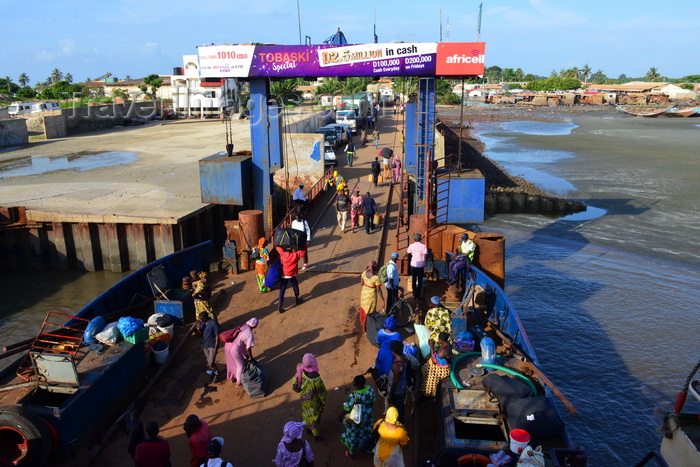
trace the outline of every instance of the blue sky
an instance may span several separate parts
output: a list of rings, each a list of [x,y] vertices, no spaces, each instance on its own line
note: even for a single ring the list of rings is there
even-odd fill
[[[75,81],[98,77],[108,72],[119,78],[172,73],[173,67],[182,65],[182,54],[195,54],[197,44],[258,42],[284,44],[299,44],[297,0],[183,2],[179,0],[123,0],[90,2],[74,0],[36,1],[0,0],[2,19],[0,33],[0,77],[9,76],[15,81],[21,72],[27,73],[32,84],[46,79],[54,67],[72,75]],[[510,1],[484,0],[481,38],[486,44],[486,66],[522,68],[524,72],[548,76],[551,71],[588,65],[595,71],[601,69],[609,77],[616,78],[623,73],[629,76],[642,76],[653,66],[663,76],[677,78],[691,74],[700,74],[700,49],[697,45],[697,35],[700,30],[700,2],[696,0],[638,1],[598,0],[578,1],[532,0]],[[476,41],[476,20],[480,0],[442,1],[387,0],[379,2],[357,0],[350,2],[300,0],[302,36],[310,36],[313,44],[320,43],[340,27],[351,43],[372,42],[374,8],[379,41],[439,42],[440,38],[440,9],[443,18],[442,37],[449,42]]]

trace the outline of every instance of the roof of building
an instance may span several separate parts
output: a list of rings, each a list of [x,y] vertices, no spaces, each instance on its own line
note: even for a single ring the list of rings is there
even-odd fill
[[[91,81],[85,85],[93,87],[99,86],[112,87],[137,86],[145,83],[143,77],[139,79],[130,79],[120,80],[113,82],[95,81]],[[159,78],[163,80],[161,86],[171,86],[171,79],[170,75],[159,75]]]
[[[646,82],[642,83],[638,82],[632,83],[604,85],[600,84],[588,84],[588,89],[611,92],[648,92],[652,90],[661,88],[668,84],[664,82],[662,83]]]

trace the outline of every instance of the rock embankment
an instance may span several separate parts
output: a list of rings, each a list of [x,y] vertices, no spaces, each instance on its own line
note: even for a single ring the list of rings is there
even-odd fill
[[[488,216],[498,213],[535,212],[578,212],[586,209],[585,205],[579,202],[559,198],[544,191],[524,178],[511,175],[501,166],[483,154],[485,147],[481,141],[473,136],[465,123],[461,137],[461,165],[463,169],[477,169],[484,175],[486,188],[485,211]],[[449,119],[438,119],[437,129],[445,138],[445,153],[456,158],[460,150],[460,131],[459,124],[452,123]],[[533,118],[532,114],[525,109],[523,112],[516,112],[480,114],[470,114],[470,120],[475,121],[482,118],[491,121]]]

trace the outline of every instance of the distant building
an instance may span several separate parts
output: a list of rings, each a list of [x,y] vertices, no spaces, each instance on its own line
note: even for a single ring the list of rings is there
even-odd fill
[[[143,78],[137,79],[120,80],[115,77],[111,77],[103,81],[93,81],[85,84],[87,88],[102,88],[105,96],[111,97],[115,89],[124,89],[130,96],[134,96],[133,100],[140,100],[144,97],[144,93],[140,90],[139,86],[145,84]],[[159,78],[163,80],[161,86],[158,90],[157,95],[159,99],[171,99],[171,77],[168,75],[159,75]]]
[[[183,67],[174,68],[174,74],[170,77],[172,85],[173,110],[177,114],[189,117],[214,117],[222,115],[225,109],[232,113],[237,113],[239,109],[239,84],[237,79],[231,78],[208,78],[200,79],[197,55],[183,55]]]

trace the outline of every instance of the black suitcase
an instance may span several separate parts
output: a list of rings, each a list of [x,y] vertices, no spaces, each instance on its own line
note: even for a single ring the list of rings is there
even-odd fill
[[[294,248],[301,250],[306,246],[306,232],[305,232],[290,228],[279,228],[275,230],[274,237],[274,246]]]

